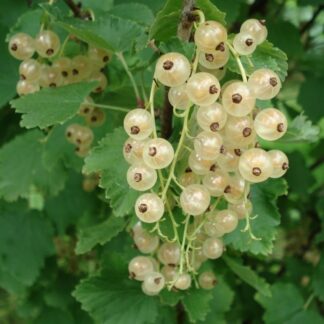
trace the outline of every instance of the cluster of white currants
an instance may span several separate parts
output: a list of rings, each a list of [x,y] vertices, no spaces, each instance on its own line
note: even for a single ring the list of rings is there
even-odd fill
[[[109,61],[110,55],[104,50],[97,48],[90,47],[85,55],[78,55],[72,58],[62,56],[63,48],[61,44],[59,36],[54,32],[50,30],[43,30],[33,39],[30,35],[23,33],[19,33],[12,36],[9,42],[9,50],[12,56],[22,61],[19,67],[20,80],[17,84],[17,94],[22,95],[36,92],[45,87],[56,87],[68,84],[89,80],[98,81],[98,86],[93,93],[99,93],[103,91],[107,84],[107,79],[104,73],[101,71]],[[34,58],[37,53],[37,58]]]
[[[223,236],[235,230],[240,219],[249,218],[253,207],[249,199],[250,185],[284,175],[288,168],[288,160],[286,155],[278,150],[265,151],[259,147],[258,138],[268,141],[274,141],[282,137],[287,131],[287,121],[285,115],[277,109],[272,107],[260,109],[256,106],[256,100],[271,100],[279,93],[281,86],[280,78],[274,71],[264,68],[256,69],[248,78],[239,57],[252,53],[256,46],[264,41],[267,35],[267,30],[262,21],[251,19],[243,24],[240,32],[232,42],[228,39],[226,30],[220,23],[213,21],[202,22],[197,26],[194,37],[197,48],[195,61],[192,66],[187,58],[179,53],[168,53],[161,56],[157,62],[154,77],[155,81],[165,86],[170,87],[168,97],[177,117],[183,118],[183,128],[176,152],[168,141],[156,136],[155,120],[151,113],[144,109],[134,109],[125,116],[124,127],[129,137],[124,146],[124,157],[131,165],[127,173],[127,181],[131,188],[140,191],[152,190],[140,196],[135,205],[135,213],[143,223],[155,223],[160,221],[166,209],[170,209],[167,192],[172,181],[181,189],[180,197],[174,197],[178,191],[172,190],[174,201],[187,217],[194,216],[193,222],[189,223],[183,245],[189,246],[185,253],[180,251],[179,242],[163,243],[158,249],[159,237],[145,236],[145,241],[152,248],[151,252],[157,251],[158,260],[168,269],[166,276],[164,268],[160,274],[150,258],[134,259],[130,264],[130,271],[138,279],[138,270],[149,266],[148,276],[139,276],[143,281],[143,291],[148,294],[156,294],[164,285],[165,281],[171,281],[174,288],[183,289],[177,283],[178,278],[190,278],[190,273],[195,274],[204,260],[220,258],[224,250]],[[219,81],[225,74],[225,66],[229,59],[231,52],[238,61],[243,81],[231,80],[221,86]],[[190,150],[186,171],[177,176],[174,172],[180,150]],[[180,257],[171,265],[163,261],[161,254],[167,246],[170,255]],[[170,166],[167,180],[164,184],[161,170]],[[144,235],[142,230],[134,230],[134,242]],[[221,199],[226,204],[221,211],[218,205]],[[190,286],[191,279],[183,279],[187,284],[185,290]],[[146,260],[146,267],[138,260]],[[183,134],[188,140],[184,146]],[[140,251],[146,252],[136,243]],[[159,177],[160,185],[156,184]],[[200,130],[196,133],[197,125]]]
[[[172,282],[172,287],[178,290],[186,290],[190,288],[192,283],[192,278],[188,272],[179,273],[178,269],[181,255],[179,244],[166,242],[161,244],[158,236],[151,234],[143,228],[140,222],[133,227],[132,231],[134,242],[138,250],[144,254],[152,254],[149,256],[135,256],[130,262],[128,267],[130,278],[137,280],[142,282],[142,289],[144,293],[151,296],[156,295],[165,287],[168,282]],[[199,286],[204,289],[211,289],[218,283],[215,274],[211,271],[205,271],[200,273],[198,280]],[[195,261],[196,269],[198,269],[202,261],[206,259],[198,251]],[[155,252],[155,258],[153,255]]]

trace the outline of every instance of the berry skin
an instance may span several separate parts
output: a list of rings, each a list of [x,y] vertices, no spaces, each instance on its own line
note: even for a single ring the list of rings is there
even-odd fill
[[[213,171],[216,167],[215,161],[211,160],[207,160],[200,157],[197,153],[193,151],[193,152],[190,153],[188,161],[189,166],[193,173],[197,175],[204,175],[208,173],[210,172],[208,171]]]
[[[89,78],[92,71],[91,63],[90,59],[86,56],[82,55],[77,55],[79,56],[74,57],[71,62],[71,70],[72,82],[79,82],[88,78]],[[103,86],[104,90],[105,86]]]
[[[226,67],[221,67],[217,69],[208,69],[201,65],[199,65],[198,68],[199,72],[206,72],[211,74],[216,77],[219,81],[223,79],[226,74]]]
[[[228,61],[230,56],[228,48],[223,42],[222,44],[218,46],[218,50],[206,53],[204,52],[200,52],[199,57],[199,64],[200,64],[206,68],[209,69],[214,70],[212,69],[217,69],[224,66]]]
[[[262,20],[252,19],[248,19],[241,25],[240,32],[245,32],[251,34],[255,39],[257,44],[261,44],[262,42],[266,40],[268,34],[267,29],[264,24],[266,22]]]
[[[154,169],[161,169],[165,168],[170,165],[174,157],[174,151],[172,145],[166,140],[162,138],[150,139],[152,140],[147,141],[143,149],[143,159],[145,164]]]
[[[268,153],[270,157],[273,167],[273,171],[270,177],[273,178],[278,178],[283,176],[287,171],[289,167],[289,162],[287,157],[285,153],[279,150],[270,150]]]
[[[42,31],[36,36],[35,41],[35,47],[38,54],[42,57],[48,58],[53,57],[57,54],[60,48],[60,40],[57,34],[49,30],[46,30]]]
[[[243,149],[237,148],[232,147],[225,144],[225,145],[221,151],[221,153],[217,159],[217,163],[222,170],[228,172],[233,172],[237,170],[238,166],[239,158],[243,152]]]
[[[243,117],[229,117],[225,126],[225,136],[229,143],[234,146],[238,148],[245,147],[255,142],[256,134],[253,125],[253,120],[248,116]]]
[[[106,51],[106,50],[98,48],[90,47],[88,50],[88,57],[93,65],[95,65],[97,68],[99,70],[105,66],[109,61],[111,57],[111,54]]]
[[[89,115],[88,113],[85,117],[87,124],[91,127],[98,127],[104,124],[105,120],[105,113],[102,109],[95,107]]]
[[[135,212],[137,216],[142,222],[147,223],[154,223],[161,219],[164,213],[164,205],[162,199],[158,197],[158,195],[154,193],[148,193],[141,195],[137,200],[135,204]]]
[[[227,114],[223,107],[218,103],[211,104],[213,105],[199,107],[197,114],[197,120],[198,124],[204,131],[215,132],[216,132],[224,128],[225,125],[227,120]]]
[[[78,131],[82,128],[82,126],[77,124],[72,124],[68,126],[65,133],[66,138],[70,143],[74,144],[75,142],[76,135]]]
[[[21,96],[29,94],[36,92],[40,90],[40,87],[38,83],[34,82],[30,82],[26,80],[21,80],[17,82],[16,90],[18,95]]]
[[[168,243],[163,243],[158,250],[158,251],[157,255],[160,262],[165,265],[175,266],[179,263],[180,259],[180,246],[176,243],[172,243],[166,242]]]
[[[12,56],[19,60],[24,60],[28,59],[32,57],[35,51],[35,44],[33,38],[27,34],[23,33],[18,33],[11,37],[11,38],[9,42],[9,51]]]
[[[184,84],[179,86],[170,88],[168,94],[168,98],[170,103],[173,107],[178,109],[185,110],[189,108],[190,106],[190,101],[187,94],[186,89],[186,85]]]
[[[223,253],[224,249],[224,245],[222,240],[217,238],[208,238],[203,244],[202,250],[205,256],[209,259],[216,259],[220,257]]]
[[[186,89],[188,97],[194,104],[202,106],[207,106],[212,104],[218,99],[221,90],[219,82],[212,74],[204,72],[198,72],[190,77],[187,83]]]
[[[187,273],[182,273],[181,275],[180,273],[176,279],[174,286],[177,289],[182,290],[186,290],[190,288],[191,284],[191,276]]]
[[[198,182],[199,182],[199,178],[197,174],[194,173],[191,169],[192,168],[187,168],[184,173],[180,176],[179,181],[181,185],[185,187],[189,185],[194,184]]]
[[[204,176],[203,180],[203,184],[208,190],[211,196],[215,197],[219,197],[222,196],[226,187],[229,183],[229,180],[227,174],[221,170],[218,169],[213,172],[209,172],[208,174]]]
[[[155,78],[159,81],[164,85],[170,87],[176,87],[182,85],[186,82],[189,77],[191,72],[191,68],[190,63],[186,57],[179,53],[171,52],[161,56],[158,60],[156,65],[155,72]]]
[[[145,191],[152,188],[155,184],[157,180],[157,174],[155,170],[141,163],[131,165],[127,172],[127,181],[130,187],[138,191]]]
[[[220,152],[222,144],[223,143],[222,136],[217,133],[207,132],[208,131],[204,131],[200,133],[199,133],[195,139],[194,142],[194,147],[195,151],[198,155],[204,159],[209,160],[216,160]]]
[[[246,202],[243,200],[235,204],[229,204],[228,209],[233,211],[237,214],[238,218],[239,219],[243,219],[248,216],[251,215],[253,207],[251,201],[247,199]]]
[[[208,213],[206,223],[205,221],[204,227],[205,233],[209,236],[215,238],[221,238],[225,233],[222,227],[220,226],[219,225],[217,219],[217,212],[210,212],[212,213]]]
[[[72,68],[72,61],[70,58],[66,57],[60,57],[53,62],[52,66],[55,68],[59,69],[64,81],[63,82],[64,84],[68,84],[71,82]]]
[[[216,286],[217,282],[217,281],[216,277],[212,271],[205,271],[200,274],[198,278],[199,286],[204,289],[208,290],[212,289]]]
[[[262,149],[257,148],[253,148],[248,150],[244,152],[240,158],[239,165],[239,170],[242,177],[248,181],[255,183],[261,182],[267,180],[271,175],[273,171],[273,167],[271,159],[268,153]]]
[[[165,283],[165,279],[163,275],[161,273],[157,272],[151,272],[146,275],[143,282],[143,291],[152,294],[156,294],[160,292],[164,287]]]
[[[236,51],[239,55],[248,55],[252,54],[255,50],[257,45],[257,43],[255,39],[252,34],[244,32],[240,32],[239,34],[236,34],[233,40],[233,46]]]
[[[96,81],[99,83],[97,87],[92,91],[95,93],[99,93],[103,92],[106,87],[108,82],[106,77],[104,73],[100,72],[95,72],[90,75],[90,81]]]
[[[20,78],[23,80],[28,80],[29,82],[33,82],[37,81],[40,77],[41,73],[41,66],[36,60],[32,59],[28,59],[26,60],[25,60],[20,64],[19,69]]]
[[[234,211],[227,209],[217,212],[216,219],[217,224],[221,230],[225,233],[229,233],[233,231],[234,231],[238,224],[238,215]]]
[[[248,84],[249,88],[254,96],[258,99],[263,100],[268,100],[274,98],[279,92],[281,88],[281,82],[279,77],[276,73],[269,69],[262,68],[257,70],[252,73],[248,80]]]
[[[225,88],[222,95],[222,103],[224,108],[229,115],[236,117],[242,117],[248,115],[253,109],[255,105],[255,98],[252,94],[247,84],[240,81],[234,81]]]
[[[124,122],[124,128],[128,135],[133,138],[137,140],[143,140],[149,137],[153,131],[153,119],[150,113],[143,109],[134,109],[127,113],[125,117]]]
[[[230,177],[229,180],[229,185],[225,188],[224,192],[224,196],[226,200],[230,203],[237,203],[241,201],[243,197],[246,184],[245,180],[239,175],[237,174],[235,175]]]
[[[42,87],[49,87],[53,88],[61,86],[63,83],[63,78],[61,74],[59,69],[52,66],[43,65],[41,71],[41,73],[39,82]]]
[[[254,121],[254,127],[256,132],[258,136],[265,140],[274,141],[282,137],[286,133],[287,129],[287,120],[285,116],[282,112],[277,109],[273,108],[267,108],[258,113]]]
[[[177,272],[177,268],[174,266],[165,265],[161,270],[162,275],[165,277],[165,280],[170,282],[174,280],[176,278]]]
[[[94,102],[92,98],[90,97],[86,97],[84,101],[80,106],[79,113],[80,115],[85,117],[89,115],[93,112],[94,108]]]
[[[201,51],[206,53],[217,50],[221,43],[225,43],[227,39],[227,32],[225,28],[219,23],[215,21],[207,21],[201,24],[200,24],[196,31],[194,36],[194,40],[196,45]]]
[[[75,131],[74,135],[74,140],[73,144],[80,146],[90,146],[94,138],[94,135],[91,129],[87,127],[83,126],[79,126]]]
[[[142,256],[138,256],[133,258],[130,262],[128,266],[128,270],[131,278],[139,281],[143,281],[146,275],[152,272],[153,272],[153,264],[150,258],[148,257]]]
[[[158,247],[159,243],[159,237],[154,235],[149,234],[148,232],[143,229],[142,230],[141,232],[134,235],[134,242],[138,250],[142,253],[146,254],[154,252]]]
[[[130,137],[131,138],[128,138],[124,144],[123,151],[123,155],[126,161],[130,164],[138,163],[143,161],[143,149],[146,142],[147,141],[142,141],[136,140]]]
[[[182,208],[185,213],[191,215],[196,216],[204,213],[208,207],[210,203],[210,195],[208,191],[204,186],[197,184],[193,184],[185,187],[180,196],[180,204]]]

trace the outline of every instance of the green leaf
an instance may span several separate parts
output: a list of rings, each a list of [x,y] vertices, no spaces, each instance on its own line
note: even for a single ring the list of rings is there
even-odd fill
[[[25,204],[18,202],[14,204],[1,203],[0,208],[0,268],[4,271],[8,272],[14,279],[25,285],[32,285],[38,277],[40,271],[44,264],[44,259],[54,252],[52,240],[52,229],[49,223],[43,218],[41,214],[35,211],[28,211]]]
[[[324,255],[322,252],[321,258],[318,264],[317,265],[312,278],[312,285],[314,292],[319,298],[322,301],[324,301],[324,275],[323,277],[324,269]]]
[[[95,277],[84,280],[78,285],[72,295],[82,304],[82,308],[92,316],[96,322],[104,324],[133,324],[154,323],[158,315],[158,301],[157,297],[148,296],[143,293],[138,282],[131,281],[124,272],[120,273],[105,272],[99,277]]]
[[[279,138],[278,143],[299,143],[308,142],[312,143],[318,141],[320,132],[320,128],[317,126],[312,124],[311,120],[308,120],[306,116],[302,114],[296,117],[295,117],[293,121],[289,124],[287,133],[280,139]]]
[[[55,308],[51,308],[47,307],[49,308],[44,308],[40,315],[32,322],[35,324],[58,324],[56,323],[65,324],[74,324],[75,322],[72,316],[68,311]]]
[[[87,21],[75,18],[67,18],[61,21],[58,21],[56,24],[75,36],[91,45],[116,52],[122,52],[131,49],[134,43],[143,36],[145,29],[137,23],[133,21],[114,16],[109,13],[104,13],[98,16],[95,21]]]
[[[115,216],[111,215],[107,220],[100,224],[81,230],[76,248],[76,253],[81,254],[85,253],[91,250],[94,246],[98,244],[103,245],[108,242],[114,237],[120,233],[125,227],[126,223],[125,219],[121,218],[113,217]]]
[[[177,305],[179,301],[183,298],[183,294],[181,292],[177,291],[170,291],[166,289],[165,289],[160,292],[159,296],[162,304],[165,304],[173,307]]]
[[[94,148],[86,158],[85,161],[84,171],[87,173],[97,172],[101,172],[100,186],[106,190],[106,197],[110,199],[110,204],[114,211],[114,215],[119,216],[124,216],[132,211],[136,200],[139,195],[139,193],[129,187],[127,182],[126,175],[129,166],[124,159],[122,150],[124,143],[128,137],[123,128],[116,128],[112,134],[107,134],[107,136],[100,141],[98,146]]]
[[[182,300],[182,303],[188,315],[191,322],[194,323],[197,321],[201,321],[205,319],[207,315],[211,310],[210,303],[213,297],[213,294],[211,290],[206,290],[193,288],[185,294]]]
[[[204,12],[206,20],[214,20],[219,22],[223,24],[224,25],[226,25],[225,18],[226,14],[218,9],[210,0],[197,0],[195,3],[195,4],[198,8]]]
[[[290,283],[276,283],[271,287],[272,297],[267,297],[257,294],[255,298],[258,303],[265,309],[263,319],[266,324],[278,324],[276,323],[295,324],[310,323],[319,324],[324,322],[320,315],[313,311],[309,310],[303,308],[304,302],[301,292],[297,288],[297,287]]]
[[[235,231],[225,236],[225,244],[232,244],[232,247],[242,252],[249,252],[255,254],[261,254],[266,255],[272,252],[273,246],[273,242],[276,236],[276,228],[280,223],[280,215],[276,203],[278,197],[287,193],[287,183],[282,179],[271,179],[266,182],[252,185],[251,190],[251,198],[253,205],[253,211],[251,216],[258,216],[255,218],[250,220],[250,224],[254,235],[261,240],[256,240],[252,239],[247,231],[242,232],[245,226],[245,220],[241,220]]]
[[[223,256],[223,260],[227,265],[240,279],[248,284],[258,291],[262,296],[265,296],[270,297],[271,295],[270,287],[268,283],[262,278],[260,277],[248,266],[243,265],[236,260],[228,256]]]
[[[20,197],[27,198],[36,189],[45,195],[50,194],[55,195],[63,188],[66,178],[66,171],[62,164],[58,162],[51,168],[47,168],[42,158],[44,153],[45,148],[44,137],[40,131],[34,130],[18,136],[11,141],[5,144],[0,150],[0,196],[9,201],[13,201]]]
[[[248,76],[252,74],[256,69],[263,68],[268,68],[276,72],[279,76],[282,82],[284,81],[287,75],[288,66],[287,59],[287,55],[282,51],[278,48],[273,46],[273,44],[268,41],[264,41],[261,45],[259,45],[253,54],[249,58],[253,65],[252,67],[250,63],[246,56],[241,56],[241,60],[244,67]],[[240,74],[240,70],[234,57],[231,55],[227,66],[230,71]]]
[[[21,126],[28,128],[36,127],[45,128],[52,125],[63,123],[74,116],[78,111],[81,104],[84,100],[96,86],[92,81],[91,83],[80,83],[54,88],[45,88],[38,92],[21,97],[12,101],[11,102],[12,107],[16,109],[16,112],[23,114],[21,122]]]

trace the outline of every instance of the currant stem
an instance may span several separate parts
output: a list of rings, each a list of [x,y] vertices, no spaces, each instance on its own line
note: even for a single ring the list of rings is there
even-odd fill
[[[240,70],[241,75],[244,83],[247,83],[247,77],[245,69],[241,61],[240,56],[236,51],[232,45],[228,42],[227,43],[227,44],[231,52],[235,58],[238,66]]]
[[[103,104],[99,104],[95,103],[92,105],[99,108],[107,109],[108,110],[117,111],[125,113],[127,113],[131,110],[126,108],[121,107],[108,105]]]
[[[144,108],[144,104],[141,98],[136,82],[132,73],[129,68],[122,52],[117,52],[116,55],[118,59],[119,59],[125,70],[131,82],[136,98],[137,104],[139,108]]]
[[[184,231],[183,236],[181,247],[180,260],[179,274],[181,274],[183,273],[183,269],[185,256],[185,247],[187,235],[188,226],[190,218],[190,215],[187,215],[185,221]]]

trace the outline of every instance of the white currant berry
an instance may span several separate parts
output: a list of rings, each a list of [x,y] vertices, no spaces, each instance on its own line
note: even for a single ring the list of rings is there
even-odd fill
[[[234,231],[238,224],[238,216],[235,211],[227,209],[226,209],[219,211],[216,216],[216,221],[218,225],[222,230],[225,233],[229,233],[233,231]]]
[[[217,282],[217,280],[215,274],[211,271],[205,271],[200,274],[198,278],[199,286],[204,289],[208,290],[212,289],[216,286]]]
[[[27,34],[23,33],[17,33],[10,38],[9,45],[9,51],[12,56],[19,60],[24,60],[28,59],[32,57],[35,51],[35,44],[33,38]]]
[[[229,184],[224,190],[224,196],[226,200],[230,203],[237,203],[241,201],[244,195],[245,188],[246,186],[246,182],[240,175],[236,174],[229,178]]]
[[[51,66],[43,65],[41,71],[41,73],[39,82],[42,87],[51,87],[53,88],[61,86],[63,83],[63,78],[59,69],[55,67]]]
[[[255,50],[257,46],[257,42],[255,38],[254,38],[252,34],[245,32],[241,32],[237,34],[236,34],[233,40],[233,46],[236,51],[239,55],[248,55],[252,54]]]
[[[94,135],[91,129],[87,127],[83,126],[79,126],[76,130],[73,136],[74,138],[74,144],[80,146],[90,146],[93,141],[94,137]]]
[[[85,118],[85,119],[87,123],[90,127],[98,127],[104,124],[106,116],[104,111],[101,109],[97,107],[95,107],[91,112],[91,113],[86,115]]]
[[[211,196],[215,197],[219,197],[222,196],[226,187],[229,183],[228,175],[223,171],[219,169],[218,169],[213,172],[211,172],[205,175],[203,179],[203,184],[208,190]]]
[[[143,290],[148,292],[151,293],[158,293],[164,288],[165,284],[165,279],[163,275],[161,273],[157,272],[151,272],[146,275],[143,282]]]
[[[173,107],[178,109],[185,110],[189,108],[190,106],[190,101],[186,91],[186,84],[182,84],[182,85],[175,87],[170,88],[168,94],[168,98],[170,103]]]
[[[170,282],[174,280],[175,279],[177,275],[177,271],[178,271],[176,267],[175,266],[165,265],[161,270],[161,272],[164,277],[166,281]]]
[[[130,187],[138,191],[145,191],[152,188],[155,184],[157,180],[157,174],[155,170],[147,166],[142,163],[137,163],[129,167],[127,174],[127,181]]]
[[[64,81],[63,83],[65,84],[69,84],[71,82],[72,70],[72,61],[70,58],[66,57],[60,57],[53,62],[52,66],[55,68],[59,69]]]
[[[255,118],[254,123],[255,130],[258,136],[265,140],[274,141],[282,137],[286,133],[288,125],[287,124],[287,120],[285,116],[282,112],[277,109],[273,108],[268,108],[259,112]]]
[[[208,213],[207,218],[204,224],[204,229],[206,234],[211,237],[216,238],[221,238],[225,233],[222,227],[218,224],[217,219],[217,211],[215,212]],[[207,240],[205,239],[203,243]]]
[[[214,133],[207,131],[203,131],[196,136],[194,140],[194,147],[195,151],[198,155],[204,159],[209,160],[216,160],[220,153],[220,152],[223,142],[222,136],[218,133]]]
[[[76,140],[75,142],[76,135],[82,126],[77,124],[72,124],[68,126],[65,133],[66,138],[70,143],[75,144]]]
[[[123,155],[126,161],[130,164],[138,163],[139,162],[143,161],[143,149],[146,142],[147,141],[144,141],[136,140],[130,137],[131,138],[128,138],[124,144],[123,149]]]
[[[76,155],[82,158],[86,157],[88,154],[90,150],[90,146],[89,144],[85,144],[83,145],[78,145],[75,147],[75,151]]]
[[[154,77],[164,85],[170,87],[176,87],[182,85],[186,82],[190,75],[191,71],[191,66],[189,60],[183,55],[179,53],[174,52],[170,52],[161,56],[158,60],[156,64]]]
[[[191,280],[191,276],[187,273],[182,273],[177,276],[174,285],[174,287],[180,290],[186,290],[190,288],[192,279]]]
[[[237,214],[238,218],[239,219],[243,219],[251,215],[253,207],[252,204],[252,202],[249,199],[243,200],[235,204],[229,204],[227,208],[233,211]]]
[[[216,132],[220,130],[225,126],[227,119],[227,114],[222,105],[218,103],[211,104],[213,105],[199,107],[196,118],[197,118],[198,125],[205,131]]]
[[[142,282],[141,287],[143,293],[148,296],[156,296],[160,293],[158,292],[154,292],[146,290],[146,287],[144,286],[144,282]]]
[[[228,61],[230,56],[229,51],[229,50],[226,44],[222,43],[220,43],[215,51],[207,52],[200,52],[199,57],[199,63],[203,66],[208,69],[217,69],[224,66]]]
[[[192,75],[189,79],[186,86],[187,95],[192,102],[197,105],[205,106],[213,104],[218,98],[221,90],[219,82],[212,74],[204,72],[199,72]]]
[[[88,56],[89,58],[96,67],[97,65],[98,70],[99,70],[105,66],[109,61],[111,56],[111,54],[105,50],[100,48],[90,47],[88,50]]]
[[[219,45],[226,42],[227,38],[227,32],[224,26],[219,23],[215,21],[206,21],[198,26],[197,30],[195,32],[194,36],[194,40],[196,45],[200,50],[204,52],[208,52],[216,50]]]
[[[143,229],[140,233],[134,234],[134,242],[136,246],[140,252],[145,254],[154,252],[158,247],[159,243],[159,237],[155,235],[152,235]]]
[[[257,70],[252,73],[248,80],[248,84],[249,88],[254,96],[258,99],[263,100],[268,100],[274,98],[279,92],[281,88],[281,82],[279,77],[276,73],[269,69],[262,68]]]
[[[156,222],[161,219],[164,213],[164,205],[162,200],[157,194],[153,193],[148,193],[141,195],[137,200],[135,204],[135,212],[137,216],[142,222],[147,223],[152,223]]]
[[[205,256],[209,259],[216,259],[220,257],[223,253],[224,249],[224,245],[222,240],[217,238],[208,238],[204,243],[202,249]]]
[[[270,157],[273,167],[273,171],[270,177],[273,178],[278,178],[283,176],[287,171],[289,167],[289,163],[288,158],[285,153],[279,150],[269,150],[268,153]]]
[[[240,158],[239,165],[239,170],[242,177],[248,181],[255,183],[264,181],[268,179],[271,175],[273,171],[273,167],[271,159],[268,153],[262,149],[257,148],[253,148],[244,152]]]
[[[161,169],[165,168],[170,165],[174,157],[174,150],[171,144],[166,140],[162,138],[156,138],[154,139],[148,140],[144,146],[143,151],[143,159],[145,164],[154,169]]]
[[[97,81],[98,83],[97,87],[91,92],[97,93],[100,93],[104,91],[104,90],[107,86],[108,83],[107,78],[105,74],[101,72],[94,72],[90,75],[89,80],[92,81]]]
[[[256,135],[253,124],[253,121],[250,116],[243,117],[229,117],[225,126],[225,135],[228,142],[234,146],[238,148],[245,147],[255,142]]]
[[[188,161],[189,167],[196,175],[204,175],[208,173],[209,171],[213,171],[216,169],[216,165],[215,161],[211,160],[207,160],[202,158],[194,151],[190,153]]]
[[[248,115],[253,109],[255,105],[255,99],[246,83],[239,81],[235,81],[228,85],[223,92],[222,97],[222,102],[223,106],[227,113],[235,117],[242,117]]]
[[[124,128],[128,135],[133,138],[139,140],[143,140],[149,137],[153,131],[153,125],[154,121],[153,118],[150,113],[143,109],[134,109],[127,113],[125,117],[124,122]]]
[[[37,82],[31,82],[27,80],[19,80],[16,87],[17,94],[20,96],[29,94],[34,93],[40,90],[40,86],[39,85]]]
[[[210,195],[208,191],[204,186],[198,184],[194,184],[188,186],[184,188],[180,196],[180,203],[181,207],[185,213],[191,215],[196,216],[204,213],[209,206],[210,202]]]
[[[43,30],[36,36],[35,41],[35,47],[38,54],[42,57],[49,58],[49,57],[53,57],[58,53],[61,44],[58,35],[52,31],[48,30]]]
[[[149,273],[153,272],[153,264],[150,258],[148,257],[142,256],[138,256],[133,258],[130,262],[128,266],[128,270],[131,278],[139,281],[143,281],[146,275]]]
[[[25,60],[20,64],[19,69],[20,78],[23,80],[28,80],[29,82],[33,82],[37,81],[40,77],[41,73],[41,66],[36,60],[32,59],[28,59],[26,60]]]
[[[248,18],[241,26],[240,30],[241,32],[245,32],[251,34],[255,39],[257,43],[257,44],[261,44],[264,40],[266,40],[268,32],[267,33],[267,29],[265,26],[265,20],[249,19]]]
[[[206,72],[212,74],[214,76],[220,81],[223,79],[226,74],[226,70],[227,70],[225,66],[217,69],[208,69],[201,65],[199,65],[198,70],[200,72]]]
[[[92,98],[88,96],[88,98],[87,96],[81,105],[80,104],[79,113],[80,115],[85,117],[92,113],[95,107],[95,106],[94,102]]]
[[[180,176],[179,181],[181,185],[185,187],[189,185],[194,184],[198,182],[199,182],[199,178],[197,174],[192,171],[191,168],[188,167],[182,175]]]
[[[176,243],[171,243],[167,242],[165,243],[164,243],[159,247],[157,255],[159,260],[162,264],[167,265],[174,266],[178,264],[180,260],[180,246]]]
[[[82,55],[78,55],[73,58],[71,62],[71,68],[72,82],[79,82],[86,79],[90,77],[92,71],[91,60],[86,56]],[[106,85],[102,85],[103,89],[107,86]]]
[[[239,158],[242,154],[244,150],[239,148],[235,148],[231,146],[227,145],[226,145],[222,147],[221,154],[218,156],[217,163],[222,170],[228,172],[232,172],[237,170],[238,166]]]

